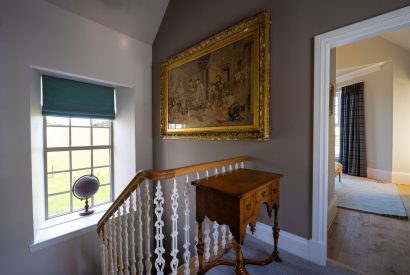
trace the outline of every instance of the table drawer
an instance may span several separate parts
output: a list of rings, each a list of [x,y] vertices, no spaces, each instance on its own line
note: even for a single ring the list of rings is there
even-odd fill
[[[243,214],[244,212],[243,218],[246,219],[250,217],[254,214],[254,205],[253,196],[248,196],[250,197],[245,198],[243,203]]]
[[[257,205],[259,205],[260,203],[267,202],[269,205],[271,201],[271,194],[270,190],[271,186],[270,185],[256,192],[255,196],[256,202]]]

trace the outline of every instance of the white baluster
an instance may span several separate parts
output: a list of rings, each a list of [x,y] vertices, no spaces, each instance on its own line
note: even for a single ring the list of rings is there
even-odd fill
[[[143,274],[144,267],[143,262],[143,238],[142,234],[143,232],[142,211],[142,210],[141,189],[139,185],[136,191],[136,197],[137,217],[137,224],[138,232],[137,236],[138,246],[138,253],[137,251],[138,257],[138,272],[139,274]],[[146,241],[149,242],[149,240]]]
[[[232,164],[229,164],[229,171],[232,171],[233,169]]]
[[[198,236],[198,224],[199,223],[195,222],[195,239],[194,237],[195,245],[195,250],[194,248],[195,256],[195,268],[198,269],[199,267],[199,259],[198,255],[197,246],[199,241]],[[199,180],[199,174],[197,171],[197,180]]]
[[[136,268],[135,246],[135,226],[134,217],[135,213],[134,202],[134,196],[135,195],[131,194],[129,203],[130,203],[129,209],[130,229],[130,250],[131,270],[131,275],[135,275],[137,271]]]
[[[128,271],[129,266],[129,262],[128,251],[129,247],[128,246],[128,216],[129,216],[127,212],[127,203],[128,202],[124,201],[123,206],[123,217],[122,215],[123,228],[122,232],[123,236],[123,253],[124,251],[123,270],[125,275],[129,275],[129,269]]]
[[[230,230],[229,231],[228,238],[229,244],[231,244],[233,239],[233,236]]]
[[[226,171],[225,166],[222,166],[222,173],[225,173]]]
[[[185,217],[184,236],[184,246],[183,244],[184,252],[183,256],[184,258],[185,266],[184,273],[185,275],[189,275],[190,273],[190,255],[191,255],[189,250],[190,246],[189,233],[190,228],[189,217],[190,212],[189,207],[190,200],[189,199],[190,190],[189,187],[189,178],[187,174],[185,178],[184,195],[184,199],[185,209],[184,213]]]
[[[205,246],[204,256],[205,260],[206,261],[208,262],[210,258],[210,245],[211,241],[210,236],[210,227],[209,223],[210,221],[206,218],[205,218],[203,223],[205,227],[203,238],[203,239]],[[206,177],[209,177],[209,172],[210,171],[206,170]]]
[[[170,254],[172,258],[170,265],[172,272],[173,275],[176,275],[178,267],[179,261],[177,257],[177,253],[179,252],[178,247],[178,242],[177,238],[178,234],[178,230],[177,226],[178,216],[177,212],[178,206],[178,200],[179,196],[177,188],[177,183],[175,177],[173,180],[173,188],[171,197],[172,203],[171,205],[173,212],[172,216],[171,214],[172,226],[172,230],[171,234],[172,242],[172,249]]]
[[[149,189],[150,181],[146,180],[145,186],[145,190],[146,192],[145,196],[142,196],[143,202],[143,207],[145,215],[144,217],[145,221],[145,250],[145,264],[146,274],[151,274],[152,265],[151,262],[151,233],[152,227],[151,229],[150,222],[151,218],[150,215],[150,211],[151,199]]]
[[[210,222],[206,217],[204,220],[205,227],[204,234],[205,254],[204,252],[205,260],[206,261],[208,262],[210,258],[210,246],[211,242],[210,233]]]
[[[102,274],[105,275],[106,273],[106,260],[105,255],[104,238],[104,231],[100,231],[99,236],[99,241],[100,245],[101,255],[102,263],[101,261],[102,267]]]
[[[112,262],[113,264],[111,270],[112,270],[112,274],[117,274],[119,270],[118,269],[118,264],[117,257],[118,259],[117,242],[117,229],[116,231],[117,225],[115,215],[115,213],[114,213],[111,220],[111,225],[112,243],[112,250],[111,248],[112,254],[111,253],[112,258]]]
[[[117,239],[117,246],[118,270],[118,274],[122,275],[124,274],[123,271],[124,266],[123,265],[123,255],[122,236],[122,224],[121,213],[121,209],[120,207],[117,211],[116,224],[117,222],[117,235],[116,233]]]
[[[243,161],[240,163],[240,166],[243,170],[245,167],[245,165]]]
[[[226,234],[227,230],[226,225],[222,225],[221,228],[221,244],[223,249],[227,248],[226,247]]]
[[[216,167],[214,170],[214,175],[218,175],[218,169]]]
[[[107,274],[109,273],[110,259],[111,259],[109,256],[109,233],[110,235],[109,228],[109,221],[107,221],[104,226],[104,240],[105,258],[105,274]]]
[[[216,257],[218,255],[219,243],[219,233],[218,226],[219,226],[217,222],[215,221],[213,224],[213,230],[214,228],[213,237],[214,241],[213,252]]]
[[[238,163],[235,163],[235,170],[239,169],[239,167]]]
[[[156,233],[155,238],[156,242],[156,246],[154,252],[157,256],[155,261],[155,265],[157,272],[157,274],[162,275],[164,274],[165,260],[163,257],[165,250],[163,246],[163,238],[164,240],[163,229],[164,223],[162,220],[162,216],[164,211],[163,207],[164,201],[162,189],[160,180],[157,183],[155,196],[154,203],[156,205],[155,210],[156,219],[155,223]]]

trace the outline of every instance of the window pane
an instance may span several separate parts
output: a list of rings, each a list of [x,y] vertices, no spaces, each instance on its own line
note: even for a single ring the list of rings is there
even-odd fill
[[[94,119],[92,121],[92,125],[95,127],[109,127],[111,126],[111,122],[110,120]]]
[[[67,194],[64,194],[53,196],[48,197],[48,215],[51,216],[62,213],[71,211],[70,210],[70,193],[65,193]]]
[[[73,197],[73,210],[84,209],[85,205],[85,200],[82,200],[82,201],[74,196]],[[89,204],[91,207],[91,199],[89,199]]]
[[[110,200],[110,189],[111,189],[109,185],[105,185],[107,186],[101,186],[97,192],[94,197],[94,204],[100,204],[105,202],[109,202]]]
[[[110,163],[110,154],[109,149],[100,149],[96,150],[93,150],[93,166],[100,166],[109,165]]]
[[[71,118],[71,126],[90,126],[90,119],[88,118]]]
[[[51,126],[47,127],[47,146],[48,148],[57,147],[68,147],[69,145],[69,128],[67,127],[49,127]]]
[[[47,172],[55,172],[60,171],[69,170],[69,153],[68,151],[64,151],[62,152],[48,152],[47,155]]]
[[[72,182],[74,186],[75,181],[82,176],[86,175],[90,175],[91,173],[91,169],[82,169],[84,170],[72,171]]]
[[[60,117],[56,117],[48,116],[46,118],[46,124],[49,125],[69,126],[69,118]]]
[[[100,168],[94,169],[94,173],[93,173],[99,180],[100,184],[106,184],[111,182],[110,177],[110,167],[105,167],[107,168]]]
[[[91,150],[78,150],[76,151],[72,151],[72,169],[87,168],[91,167]]]
[[[48,194],[52,194],[57,193],[70,191],[70,176],[69,172],[64,172],[66,173],[59,173],[49,174],[48,177]]]
[[[71,130],[71,138],[72,146],[90,146],[91,138],[90,132],[90,128],[86,128],[72,127]]]
[[[94,146],[103,145],[109,145],[110,143],[110,129],[108,128],[93,128],[93,144]]]

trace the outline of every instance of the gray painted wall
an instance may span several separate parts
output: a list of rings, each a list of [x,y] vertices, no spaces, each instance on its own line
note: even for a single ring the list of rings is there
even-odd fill
[[[153,98],[153,120],[154,166],[158,169],[167,168],[240,155],[252,156],[255,167],[259,169],[285,173],[281,190],[281,229],[309,239],[311,233],[312,162],[313,96],[313,36],[400,8],[410,4],[409,0],[386,1],[382,0],[344,1],[334,1],[316,0],[312,1],[232,0],[219,1],[215,0],[202,1],[176,0],[170,2],[153,45],[153,71],[152,76]],[[271,38],[271,140],[263,142],[243,141],[205,141],[163,140],[159,138],[159,101],[160,97],[159,84],[159,66],[160,62],[177,53],[243,19],[255,14],[264,9],[270,9],[272,13]],[[268,222],[266,215],[261,214],[260,218],[264,222]]]
[[[41,175],[32,175],[32,166],[37,167],[30,157],[33,150],[39,150],[40,146],[31,144],[32,111],[40,106],[39,97],[38,73],[29,67],[34,65],[92,78],[118,83],[131,87],[135,97],[135,135],[137,139],[133,141],[134,135],[127,137],[136,145],[129,150],[136,150],[135,170],[152,167],[151,110],[151,46],[73,14],[41,0],[1,0],[0,5],[0,182],[0,274],[14,275],[26,274],[53,275],[98,274],[100,270],[100,255],[96,231],[31,253],[28,246],[33,240],[34,235],[33,214],[32,179],[42,181]],[[34,133],[34,141],[38,136]]]

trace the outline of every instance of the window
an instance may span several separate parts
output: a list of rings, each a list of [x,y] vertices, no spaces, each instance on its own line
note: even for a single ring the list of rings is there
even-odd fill
[[[335,94],[334,108],[335,116],[335,156],[337,161],[339,160],[340,156],[340,137],[341,131],[340,127],[341,117],[341,91],[342,90],[338,89]]]
[[[113,187],[112,135],[112,121],[104,119],[76,118],[49,116],[45,116],[44,119],[45,138],[44,143],[45,153],[46,187],[45,185],[46,195],[46,217],[47,219],[81,210],[84,206],[84,201],[81,201],[74,196],[71,191],[74,183],[80,176],[92,174],[98,178],[100,182],[100,187],[97,193],[89,200],[90,206],[100,205],[112,201]]]

